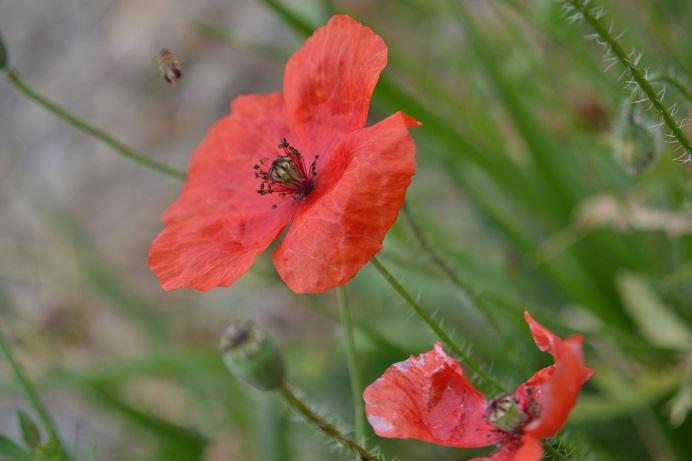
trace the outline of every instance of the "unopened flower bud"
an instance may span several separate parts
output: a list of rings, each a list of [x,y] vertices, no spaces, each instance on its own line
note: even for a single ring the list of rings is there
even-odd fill
[[[497,398],[491,402],[487,410],[486,417],[487,420],[501,430],[507,432],[515,432],[527,422],[528,417],[524,411],[520,408],[517,400],[511,396],[505,395]]]
[[[662,149],[662,137],[660,129],[655,122],[647,118],[639,107],[628,100],[623,103],[620,116],[616,126],[613,138],[613,153],[619,164],[629,173],[633,175],[640,174],[655,162]]]
[[[250,321],[238,321],[232,323],[226,330],[222,336],[220,346],[221,351],[225,365],[233,375],[261,390],[273,390],[279,388],[284,383],[284,368],[283,359],[275,342],[267,333],[259,329]]]

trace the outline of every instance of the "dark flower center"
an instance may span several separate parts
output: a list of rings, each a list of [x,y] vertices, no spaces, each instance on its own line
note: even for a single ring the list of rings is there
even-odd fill
[[[493,400],[488,407],[486,411],[486,420],[502,431],[511,433],[516,432],[528,422],[529,417],[521,408],[518,401],[513,396],[503,395]]]
[[[317,174],[316,165],[319,156],[317,155],[307,170],[302,154],[287,142],[286,138],[282,138],[278,147],[283,152],[270,163],[268,157],[261,158],[259,164],[254,165],[255,177],[261,180],[257,193],[263,195],[277,193],[281,199],[290,196],[296,200],[304,200],[315,188],[315,178]]]

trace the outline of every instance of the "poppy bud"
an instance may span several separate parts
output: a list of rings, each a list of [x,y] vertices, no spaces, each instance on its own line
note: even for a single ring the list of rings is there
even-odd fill
[[[642,173],[656,160],[662,148],[662,139],[660,129],[650,120],[640,110],[630,99],[623,103],[620,116],[615,129],[613,140],[613,153],[618,162],[629,174],[636,175]]]
[[[239,321],[231,323],[222,336],[220,346],[221,351],[225,365],[234,376],[261,390],[272,390],[277,389],[284,383],[284,368],[283,359],[277,346],[272,337],[262,330],[258,329],[252,321]]]
[[[0,36],[0,70],[2,70],[6,68],[8,64],[8,56],[6,48],[3,39],[2,41],[2,36]]]
[[[508,395],[504,395],[497,398],[491,402],[487,410],[486,419],[498,428],[506,432],[513,432],[524,425],[528,418],[527,414],[520,408],[516,399]]]

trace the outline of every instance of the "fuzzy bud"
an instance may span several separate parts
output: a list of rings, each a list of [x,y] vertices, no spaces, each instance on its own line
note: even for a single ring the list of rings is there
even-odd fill
[[[223,334],[221,339],[220,348],[225,365],[234,376],[261,390],[272,390],[277,389],[283,384],[285,375],[283,359],[273,338],[258,328],[250,321],[238,321],[232,323]]]
[[[659,127],[643,113],[641,108],[628,100],[623,103],[618,121],[613,135],[613,153],[617,162],[629,173],[633,175],[639,174],[651,166],[658,157],[662,149],[662,135]]]

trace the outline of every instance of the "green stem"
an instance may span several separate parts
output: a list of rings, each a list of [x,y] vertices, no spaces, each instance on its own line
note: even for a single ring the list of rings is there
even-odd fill
[[[54,423],[48,412],[39,397],[37,392],[21,366],[17,361],[4,334],[0,330],[0,349],[5,357],[18,385],[25,395],[37,416],[41,422],[43,427],[47,434],[49,446],[53,447],[57,450],[60,460],[65,460],[69,459],[60,439]]]
[[[692,145],[677,123],[658,97],[653,87],[637,64],[628,58],[626,53],[617,41],[595,16],[591,13],[590,8],[585,5],[579,0],[566,0],[579,12],[600,38],[611,50],[614,55],[618,60],[629,72],[640,88],[651,102],[653,106],[662,118],[667,127],[670,129],[673,136],[683,147],[688,152],[692,152]]]
[[[19,77],[15,71],[9,71],[7,74],[8,81],[23,94],[33,101],[64,121],[82,131],[98,139],[106,144],[123,156],[135,162],[154,170],[175,178],[185,180],[187,176],[185,172],[161,162],[125,145],[108,133],[89,124],[75,115],[73,115],[55,103],[35,91]]]
[[[351,315],[345,285],[338,288],[337,292],[341,323],[343,328],[346,351],[354,409],[354,414],[355,436],[357,441],[364,445],[365,443],[365,436],[366,422],[362,394],[362,383],[358,367],[357,353],[354,335],[354,327]]]
[[[489,324],[499,333],[501,331],[492,313],[490,305],[479,294],[474,288],[459,277],[453,270],[435,251],[430,245],[416,222],[410,209],[407,203],[405,203],[403,209],[405,219],[410,228],[413,235],[421,248],[428,256],[434,265],[462,292],[472,300],[486,319]]]
[[[373,257],[371,262],[385,279],[407,304],[411,306],[416,314],[425,322],[447,347],[473,371],[496,390],[502,393],[508,393],[505,388],[471,359],[443,328],[439,322],[421,305],[415,299],[397,280],[376,257]]]
[[[326,421],[322,418],[303,401],[297,395],[285,382],[279,390],[282,396],[291,407],[316,426],[331,438],[335,440],[341,445],[351,450],[358,456],[361,461],[378,461],[379,458],[355,441],[335,428],[332,424]]]

